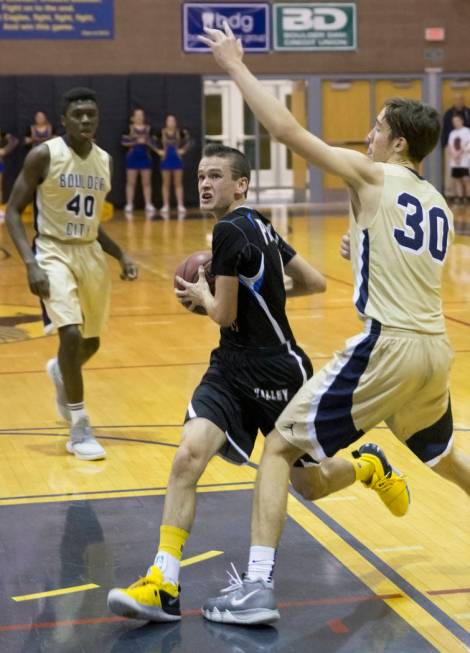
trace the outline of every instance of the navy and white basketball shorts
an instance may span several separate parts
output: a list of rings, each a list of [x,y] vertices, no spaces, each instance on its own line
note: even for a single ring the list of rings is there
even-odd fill
[[[296,396],[276,422],[276,427],[280,434],[293,445],[307,453],[317,462],[334,455],[341,449],[348,447],[369,430],[384,421],[393,433],[422,461],[432,467],[451,451],[453,426],[449,392],[449,375],[453,357],[452,349],[445,334],[434,335],[384,327],[375,321],[369,322],[364,332],[348,340],[344,350],[335,354],[330,362],[301,388]]]
[[[194,418],[206,418],[222,430],[226,435],[226,441],[219,454],[231,462],[242,464],[248,461],[254,446],[258,430],[267,435],[273,430],[275,422],[290,400],[313,373],[312,365],[309,358],[298,346],[289,344],[275,347],[237,350],[225,346],[215,349],[211,354],[210,365],[194,392],[186,413],[185,422]]]

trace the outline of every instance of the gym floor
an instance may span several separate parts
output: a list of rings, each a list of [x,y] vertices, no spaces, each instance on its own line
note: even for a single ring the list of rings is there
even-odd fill
[[[312,504],[290,493],[286,528],[281,542],[275,579],[281,619],[274,627],[247,628],[206,623],[199,613],[202,602],[227,584],[226,570],[232,561],[242,572],[247,563],[251,494],[263,440],[259,438],[250,466],[236,467],[214,458],[200,481],[196,524],[185,549],[182,576],[182,622],[174,624],[146,624],[113,616],[106,608],[106,593],[112,586],[125,586],[144,573],[154,556],[167,479],[188,399],[206,367],[210,351],[218,343],[217,327],[206,318],[187,313],[173,298],[172,273],[181,259],[194,250],[209,248],[213,221],[193,212],[184,220],[146,221],[140,213],[130,222],[119,214],[104,228],[139,261],[142,276],[133,284],[120,282],[118,267],[112,262],[114,281],[111,316],[99,352],[85,370],[86,401],[98,436],[108,452],[106,461],[82,462],[65,453],[66,425],[56,418],[53,390],[43,368],[58,346],[56,336],[43,337],[38,304],[27,288],[23,268],[2,226],[0,233],[0,484],[1,529],[0,646],[2,653],[36,652],[235,653],[326,651],[361,652],[457,652],[470,650],[470,505],[465,494],[424,467],[381,425],[364,437],[383,446],[393,463],[408,475],[413,500],[409,514],[400,520],[391,516],[373,494],[357,485]],[[314,215],[308,206],[272,209],[275,227],[328,277],[327,294],[288,300],[288,312],[297,339],[319,369],[346,338],[360,330],[351,302],[352,291],[350,265],[338,256],[339,237],[347,228],[346,216]],[[456,216],[459,232],[445,273],[444,306],[449,334],[456,353],[451,385],[457,446],[470,454],[469,351],[470,307],[470,213],[463,207]]]

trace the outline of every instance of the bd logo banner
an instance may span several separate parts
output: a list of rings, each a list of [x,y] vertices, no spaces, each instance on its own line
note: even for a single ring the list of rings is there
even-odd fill
[[[273,8],[274,34],[274,50],[285,51],[292,51],[301,50],[305,51],[344,50],[357,50],[356,7],[354,3],[331,4],[310,3],[290,4],[275,4]]]
[[[252,52],[265,52],[270,50],[270,16],[268,3],[225,4],[205,3],[183,3],[183,48],[185,52],[209,52],[209,48],[198,40],[198,35],[203,35],[205,27],[223,30],[223,22],[227,21],[235,35],[241,39],[245,51]]]

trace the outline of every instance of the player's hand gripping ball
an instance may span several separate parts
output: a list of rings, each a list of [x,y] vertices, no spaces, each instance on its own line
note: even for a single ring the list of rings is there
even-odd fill
[[[179,290],[184,290],[184,287],[178,283],[176,276],[180,277],[190,283],[197,283],[199,279],[199,268],[201,265],[204,267],[206,280],[212,293],[215,294],[215,278],[211,273],[211,268],[212,254],[210,250],[201,250],[193,253],[181,262],[175,272],[174,287]],[[182,301],[184,307],[193,312],[202,315],[207,315],[205,308],[190,301]]]

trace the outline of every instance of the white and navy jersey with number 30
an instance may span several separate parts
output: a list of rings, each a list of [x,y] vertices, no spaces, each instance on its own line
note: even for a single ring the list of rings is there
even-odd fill
[[[221,328],[221,345],[225,344],[246,347],[268,347],[295,344],[285,311],[286,296],[283,275],[283,268],[296,254],[295,250],[286,243],[273,228],[270,222],[255,210],[242,205],[220,220],[213,229],[212,262],[212,272],[216,275],[238,277],[239,282],[237,320],[230,328]]]
[[[454,235],[453,216],[441,194],[429,183],[409,168],[395,164],[382,164],[384,169],[384,186],[379,209],[367,228],[363,230],[352,215],[350,221],[351,245],[351,256],[355,280],[354,303],[361,318],[373,318],[385,326],[432,334],[445,333],[441,299],[441,290],[443,267]]]
[[[43,236],[50,236],[61,241],[90,242],[96,240],[105,197],[110,189],[110,158],[106,152],[94,144],[88,156],[83,159],[70,148],[61,136],[47,141],[44,145],[48,147],[50,152],[50,163],[48,173],[45,179],[37,188],[35,200],[35,219],[37,232]]]

